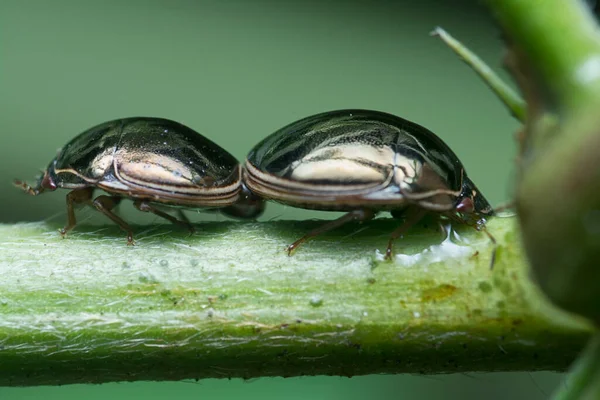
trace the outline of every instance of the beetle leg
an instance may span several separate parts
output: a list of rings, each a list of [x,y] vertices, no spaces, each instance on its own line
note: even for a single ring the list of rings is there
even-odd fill
[[[497,242],[495,238],[487,229],[483,220],[479,220],[472,224],[468,224],[478,231],[483,231],[488,237],[492,243],[492,252],[490,260],[490,270],[492,270],[495,264],[498,247]]]
[[[122,219],[118,216],[112,212],[112,209],[117,206],[121,199],[120,197],[116,196],[110,196],[102,195],[95,198],[92,204],[99,211],[109,218],[118,225],[127,233],[127,245],[134,245],[133,234],[130,226]]]
[[[59,230],[60,234],[65,238],[66,234],[76,226],[76,220],[74,206],[75,205],[83,203],[89,203],[92,197],[93,191],[93,187],[89,187],[87,188],[74,190],[68,193],[66,197],[68,222],[66,226]]]
[[[424,209],[419,207],[412,207],[407,210],[405,214],[406,216],[405,220],[401,226],[391,233],[386,250],[385,259],[390,260],[392,255],[393,245],[394,240],[402,235],[410,228],[417,223],[424,217],[427,212],[428,211]]]
[[[178,216],[180,221],[184,222],[188,228],[188,230],[191,226],[191,230],[194,231],[195,231],[190,221],[185,213],[180,209],[177,210],[177,214]]]
[[[448,228],[448,230],[446,227],[440,219],[438,219],[438,227],[440,232],[442,236],[442,240],[446,239],[447,238],[449,233],[449,229],[451,229],[450,225]]]
[[[287,246],[286,250],[289,255],[304,242],[311,238],[341,226],[349,222],[354,221],[364,222],[374,218],[376,213],[374,211],[367,209],[358,209],[349,212],[337,219],[329,222],[311,231],[293,243]]]
[[[191,234],[192,234],[196,231],[190,222],[189,222],[181,210],[179,210],[180,215],[182,219],[178,219],[154,207],[147,202],[142,200],[136,200],[134,203],[134,207],[143,212],[149,212],[154,214],[162,218],[166,219],[172,223],[184,226],[188,228]]]

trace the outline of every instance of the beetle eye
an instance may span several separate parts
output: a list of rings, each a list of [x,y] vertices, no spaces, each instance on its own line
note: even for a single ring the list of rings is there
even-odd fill
[[[474,204],[472,198],[468,197],[464,197],[456,207],[456,211],[460,213],[473,213],[474,209]]]
[[[55,183],[47,172],[46,172],[41,182],[41,187],[45,189],[50,190],[52,191],[57,189],[57,187]]]

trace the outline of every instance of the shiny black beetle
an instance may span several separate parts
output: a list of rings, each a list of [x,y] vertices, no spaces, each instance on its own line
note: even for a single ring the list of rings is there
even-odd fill
[[[391,211],[392,216],[406,220],[390,237],[386,252],[386,259],[391,258],[393,241],[429,212],[437,212],[451,219],[485,231],[485,217],[493,215],[493,209],[469,178],[457,156],[440,138],[426,128],[391,114],[367,110],[338,110],[310,116],[288,125],[264,139],[250,151],[244,166],[244,181],[249,190],[263,198],[300,208],[333,211],[348,211],[345,215],[314,230],[287,247],[288,255],[307,239],[340,226],[352,220],[365,221],[372,219],[380,211]]]
[[[60,231],[63,236],[76,225],[74,205],[79,204],[91,205],[119,225],[127,234],[128,244],[134,244],[132,230],[127,223],[112,211],[122,198],[132,198],[137,210],[153,213],[174,223],[186,226],[193,232],[193,227],[180,212],[181,220],[161,211],[160,205],[182,207],[218,209],[231,216],[243,218],[255,218],[265,209],[262,200],[252,195],[241,182],[241,168],[237,160],[227,151],[188,127],[171,120],[147,117],[134,117],[105,122],[82,133],[73,139],[62,148],[33,187],[17,179],[14,184],[34,196],[46,191],[53,191],[58,188],[71,189],[67,196],[68,224]],[[96,187],[109,194],[92,197]]]

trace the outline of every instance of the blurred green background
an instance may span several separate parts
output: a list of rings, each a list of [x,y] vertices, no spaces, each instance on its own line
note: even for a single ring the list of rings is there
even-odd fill
[[[158,116],[178,120],[209,137],[241,159],[258,140],[286,124],[313,113],[342,108],[367,108],[390,112],[418,122],[440,135],[459,155],[472,178],[492,203],[500,203],[510,197],[515,145],[512,136],[518,125],[481,81],[429,32],[440,24],[495,66],[500,66],[502,49],[497,28],[475,0],[352,1],[180,0],[76,1],[0,0],[0,154],[0,223],[46,219],[65,220],[64,192],[60,191],[33,199],[9,185],[13,178],[31,179],[50,161],[57,149],[81,131],[106,120],[131,116]],[[109,398],[229,398],[358,399],[374,397],[385,399],[441,398],[542,399],[560,382],[561,375],[544,373],[426,376],[381,376],[348,378],[324,377],[243,381],[210,380],[197,383],[142,383],[50,388],[0,389],[0,399]],[[336,215],[272,205],[262,219],[330,218]],[[130,204],[123,204],[122,211],[130,219],[147,223],[163,223],[150,216],[133,213]],[[108,223],[88,210],[78,214],[84,223]],[[193,220],[219,219],[224,217],[189,213]]]

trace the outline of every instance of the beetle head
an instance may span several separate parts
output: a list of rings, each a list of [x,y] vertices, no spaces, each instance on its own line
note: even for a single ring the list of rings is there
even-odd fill
[[[475,185],[467,176],[465,179],[460,197],[455,209],[464,219],[477,219],[482,217],[494,215],[494,211],[492,207]]]
[[[265,204],[264,200],[253,193],[247,188],[245,184],[242,185],[238,200],[235,204],[221,209],[221,212],[229,216],[242,219],[254,219],[260,216],[265,211]]]
[[[53,191],[57,189],[57,186],[53,178],[49,172],[45,170],[42,176],[37,181],[35,186],[31,186],[25,182],[20,180],[14,180],[14,185],[20,188],[27,193],[31,195],[35,196],[47,190],[49,191]]]

